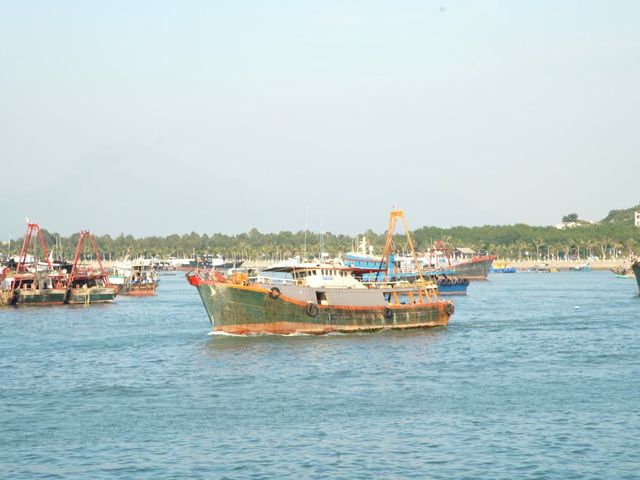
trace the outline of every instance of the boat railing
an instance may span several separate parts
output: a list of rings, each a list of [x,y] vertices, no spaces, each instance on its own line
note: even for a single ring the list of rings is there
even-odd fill
[[[424,280],[425,281],[418,280],[411,282],[404,280],[399,280],[395,281],[362,281],[361,283],[369,288],[381,288],[385,289],[394,288],[401,288],[412,287],[416,288],[437,289],[437,285],[434,281]]]

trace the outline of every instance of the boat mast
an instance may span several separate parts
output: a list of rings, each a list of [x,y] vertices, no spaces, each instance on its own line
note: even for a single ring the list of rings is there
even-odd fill
[[[323,206],[321,203],[321,213],[320,224],[321,228],[320,235],[320,260],[322,263],[324,256],[324,239],[323,214]]]
[[[426,287],[426,282],[422,274],[422,270],[419,266],[416,252],[404,214],[402,210],[396,207],[395,207],[390,211],[389,221],[382,262],[386,261],[387,267],[384,274],[384,281],[386,281],[389,268],[391,251],[393,242],[392,238],[395,228],[397,220],[400,219],[402,224],[409,248],[410,248],[416,271],[416,275],[424,289],[425,294],[429,297],[430,293]]]
[[[23,239],[23,244],[21,250],[18,264],[16,268],[16,273],[27,270],[26,265],[26,258],[34,233],[39,237],[40,244],[43,250],[44,259],[46,259],[49,270],[53,270],[48,254],[41,230],[39,225],[35,223],[27,223],[27,230]],[[36,260],[34,255],[34,262]]]
[[[304,241],[303,257],[303,261],[306,260],[307,256],[307,242],[308,222],[309,208],[307,205],[305,219]]]
[[[89,230],[82,230],[80,234],[72,266],[72,269],[69,278],[69,283],[71,283],[75,278],[77,271],[77,265],[84,242],[85,237],[89,237],[89,241],[94,253],[100,269],[102,279],[107,287],[111,286],[108,276],[104,270],[96,244]]]

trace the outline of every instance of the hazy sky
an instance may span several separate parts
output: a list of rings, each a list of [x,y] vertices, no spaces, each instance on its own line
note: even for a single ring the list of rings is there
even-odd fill
[[[325,231],[355,233],[371,228],[384,232],[391,205],[403,207],[411,227],[521,223],[544,225],[558,222],[563,214],[575,212],[588,219],[602,219],[613,208],[625,208],[640,203],[640,2],[592,1],[246,1],[0,1],[0,117],[1,239],[23,235],[25,215],[49,230],[66,234],[87,228],[98,234],[238,233],[256,226],[260,231],[302,230],[307,212],[309,229],[320,230],[321,209]]]

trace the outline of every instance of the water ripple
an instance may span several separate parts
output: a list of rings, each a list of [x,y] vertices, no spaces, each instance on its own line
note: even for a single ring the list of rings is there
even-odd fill
[[[494,275],[489,282],[471,284],[468,297],[456,300],[456,314],[448,328],[319,336],[256,336],[208,335],[208,321],[196,292],[180,277],[165,277],[156,299],[118,299],[116,304],[93,308],[2,309],[0,313],[0,474],[4,478],[250,478],[480,478],[505,479],[638,478],[640,442],[640,305],[632,284],[620,282],[607,272],[536,275]]]

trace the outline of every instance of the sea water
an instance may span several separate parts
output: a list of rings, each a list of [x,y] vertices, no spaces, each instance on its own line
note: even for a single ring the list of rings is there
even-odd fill
[[[196,290],[181,275],[163,276],[156,298],[119,298],[111,305],[0,309],[0,478],[177,478],[504,478],[637,478],[640,474],[640,300],[634,280],[619,279],[609,272],[542,273],[492,274],[488,282],[472,282],[467,297],[456,299],[456,312],[447,328],[346,335],[237,337],[209,335],[209,323]]]

